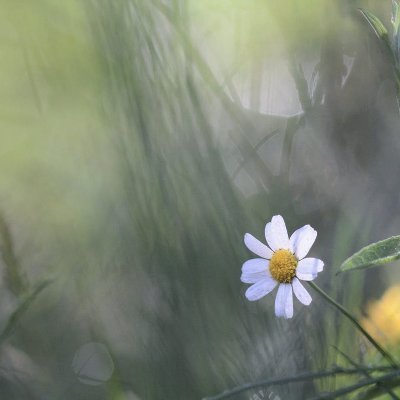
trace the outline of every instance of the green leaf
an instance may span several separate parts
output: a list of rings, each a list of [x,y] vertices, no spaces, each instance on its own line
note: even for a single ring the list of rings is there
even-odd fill
[[[389,38],[388,31],[382,22],[374,14],[362,9],[358,9],[367,21],[374,31],[378,38],[382,40],[391,58],[393,65],[397,86],[398,92],[398,96],[400,96],[400,70],[398,66],[399,62],[398,56],[399,54],[399,50],[398,33],[394,32],[393,41],[393,46]],[[398,9],[394,8],[399,6],[396,1],[393,9],[398,15]],[[397,15],[393,18],[399,17]],[[396,24],[397,20],[393,23]]]
[[[388,32],[386,28],[380,20],[380,19],[373,14],[366,10],[360,9],[359,10],[370,25],[378,37],[383,40],[388,41]]]
[[[368,245],[347,259],[339,268],[339,272],[361,269],[390,262],[400,258],[400,236],[393,236],[393,237]]]
[[[25,313],[36,298],[52,281],[46,280],[38,285],[32,292],[31,294],[26,297],[12,313],[6,322],[5,326],[0,334],[0,344],[12,333],[15,327],[21,318]]]

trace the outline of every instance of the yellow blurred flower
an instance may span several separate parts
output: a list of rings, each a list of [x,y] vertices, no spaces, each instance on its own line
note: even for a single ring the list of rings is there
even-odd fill
[[[367,312],[368,316],[361,321],[362,325],[374,339],[382,343],[391,344],[400,343],[400,284],[391,287],[385,292],[381,299],[370,303]]]

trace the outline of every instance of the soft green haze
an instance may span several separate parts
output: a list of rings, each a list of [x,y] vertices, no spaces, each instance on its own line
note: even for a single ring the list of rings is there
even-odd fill
[[[274,318],[273,295],[253,304],[244,300],[245,285],[239,281],[241,265],[250,256],[243,244],[243,233],[250,232],[262,240],[265,223],[275,214],[284,215],[289,231],[309,223],[319,232],[312,254],[324,260],[326,269],[317,282],[360,317],[369,299],[377,297],[400,276],[398,262],[391,268],[335,275],[344,260],[364,245],[399,233],[400,133],[395,81],[386,52],[356,7],[369,9],[389,25],[391,6],[390,1],[305,1],[88,0],[4,0],[0,7],[0,272],[0,399],[93,400],[197,400],[243,383],[360,362],[367,350],[352,326],[338,317],[338,313],[314,293],[310,308],[295,304],[295,318],[287,321]],[[318,392],[339,387],[352,379],[340,377],[263,389],[266,399],[271,392],[285,400],[310,398]],[[231,398],[256,400],[251,391]]]

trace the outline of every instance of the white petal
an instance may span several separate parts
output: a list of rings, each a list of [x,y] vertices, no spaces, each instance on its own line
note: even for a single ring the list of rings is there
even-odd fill
[[[317,274],[308,274],[297,272],[296,273],[296,277],[301,280],[307,281],[311,281],[315,279],[317,276]]]
[[[277,317],[281,317],[284,316],[284,312],[286,299],[286,294],[285,285],[280,283],[275,301],[275,313]]]
[[[299,301],[305,305],[309,305],[311,303],[312,299],[308,292],[300,282],[298,278],[294,278],[292,282],[292,285],[293,291]]]
[[[265,259],[258,258],[256,259],[252,259],[247,261],[243,264],[242,269],[241,281],[245,283],[254,283],[266,278],[270,277],[269,265],[269,261]]]
[[[293,314],[293,301],[292,288],[291,284],[280,284],[276,298],[275,303],[275,313],[277,317],[292,318]]]
[[[315,258],[305,258],[301,260],[300,260],[297,267],[296,271],[296,275],[299,279],[309,281],[314,280],[317,276],[317,274],[323,270],[324,265],[323,261]]]
[[[285,318],[288,319],[293,317],[293,299],[292,288],[290,284],[289,285],[289,294],[286,299],[285,312]]]
[[[244,237],[244,242],[248,249],[257,255],[257,256],[262,257],[266,259],[270,259],[271,258],[273,254],[272,250],[267,247],[267,246],[250,234],[246,233]]]
[[[317,273],[322,271],[324,265],[323,261],[315,258],[305,258],[301,260],[298,263],[296,271],[297,274],[297,272],[305,274],[317,274]]]
[[[269,293],[274,289],[277,284],[277,282],[273,279],[269,277],[259,281],[248,288],[245,293],[246,298],[250,301],[254,301],[258,300]]]
[[[314,242],[317,236],[317,232],[309,225],[307,225],[297,230],[291,235],[290,239],[290,243],[293,250],[295,254],[299,260],[303,259],[308,253]]]
[[[318,271],[317,271],[318,273],[323,271],[324,268],[324,264],[322,260],[318,260],[320,261],[318,264]]]
[[[272,250],[275,251],[279,249],[291,249],[286,227],[283,218],[279,215],[272,217],[271,222],[266,225],[265,230],[265,235],[267,242]]]
[[[269,261],[265,259],[261,258],[254,258],[256,259],[251,259],[245,262],[242,266],[242,272],[254,272],[269,271]]]

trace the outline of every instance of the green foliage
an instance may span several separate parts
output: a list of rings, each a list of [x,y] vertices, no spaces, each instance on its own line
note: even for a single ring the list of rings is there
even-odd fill
[[[37,297],[52,281],[46,280],[38,285],[18,306],[12,313],[8,319],[0,335],[0,345],[4,342],[13,331],[16,326],[22,317],[27,311]]]
[[[375,138],[387,137],[388,125],[361,124],[380,115],[371,108],[383,66],[367,69],[364,56],[376,63],[375,48],[364,50],[358,35],[345,35],[352,40],[343,46],[340,30],[353,33],[359,29],[352,21],[344,27],[340,3],[312,0],[305,8],[300,0],[288,3],[237,0],[217,2],[124,0],[116,2],[101,0],[61,2],[54,0],[4,2],[2,12],[2,95],[0,189],[4,218],[0,214],[0,266],[3,282],[0,315],[3,322],[3,353],[15,349],[33,363],[14,378],[14,365],[2,363],[5,373],[0,378],[1,398],[116,400],[198,398],[237,383],[321,370],[334,363],[326,343],[337,345],[356,359],[359,351],[353,344],[353,327],[338,322],[323,302],[314,301],[309,309],[300,308],[291,324],[273,318],[273,296],[255,304],[247,304],[239,278],[241,264],[248,256],[242,242],[243,232],[256,232],[261,239],[265,220],[276,212],[284,214],[291,228],[309,223],[319,231],[315,252],[330,266],[367,240],[374,218],[365,195],[354,182],[352,159],[371,181],[370,190],[374,191],[374,174],[385,176],[370,159]],[[105,342],[116,367],[111,380],[94,387],[80,383],[70,366],[74,354],[85,342]],[[309,398],[318,390],[334,390],[356,379],[344,374],[303,383],[280,385],[279,396],[283,399]],[[333,288],[334,298],[356,309],[361,302],[362,276],[345,277]],[[390,199],[397,198],[395,173],[387,189],[379,181],[378,192],[384,194],[385,213],[391,212]],[[45,301],[32,302],[43,288],[34,284],[54,275],[58,278]],[[283,104],[298,100],[304,113],[280,112]],[[355,54],[354,67],[348,68],[349,78],[344,81],[343,57]],[[325,287],[333,271],[327,268],[321,278]],[[291,77],[286,74],[286,52],[295,56],[289,62]],[[346,175],[335,170],[335,165],[344,165]]]
[[[399,58],[399,37],[398,33],[399,23],[399,6],[396,0],[393,0],[392,5],[392,24],[394,29],[393,32],[393,38],[392,42],[390,41],[387,29],[380,19],[370,12],[366,10],[359,9],[362,14],[374,31],[378,38],[382,40],[390,56],[393,68],[394,76],[396,81],[397,89],[398,104],[400,107],[400,81]]]
[[[378,37],[386,42],[388,42],[388,32],[386,28],[382,22],[381,23],[380,19],[370,12],[366,10],[360,9],[360,11],[364,17],[370,25]]]
[[[396,236],[368,245],[347,259],[340,267],[340,272],[349,271],[360,269],[364,269],[372,266],[385,264],[400,258],[400,236]]]

